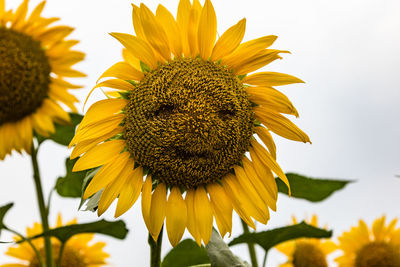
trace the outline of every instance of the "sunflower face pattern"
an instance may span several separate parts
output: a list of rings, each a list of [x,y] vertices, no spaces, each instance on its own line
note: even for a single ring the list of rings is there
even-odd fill
[[[109,255],[102,249],[107,245],[103,242],[91,242],[95,234],[80,234],[74,236],[65,244],[61,261],[61,267],[97,267],[104,266]],[[7,250],[6,255],[20,259],[20,263],[0,265],[0,267],[15,266],[21,266],[38,267],[40,266],[38,258],[30,245],[25,242],[15,247],[11,247]],[[44,239],[32,239],[32,243],[36,248],[44,260],[45,256]],[[60,249],[60,243],[57,238],[52,238],[51,241],[53,250],[53,257],[56,263],[58,260]],[[42,225],[36,222],[32,228],[28,227],[27,230],[27,237],[34,236],[42,232]],[[57,227],[60,227],[64,225],[62,221],[61,215],[58,215]],[[76,219],[75,219],[65,224],[67,225],[72,224],[76,224]],[[19,240],[18,236],[14,237],[15,241]]]
[[[337,249],[337,247],[332,240],[323,240],[315,238],[301,238],[293,241],[285,242],[276,246],[276,249],[287,256],[288,258],[287,262],[279,266],[282,267],[307,267],[311,266],[316,267],[328,267],[327,259],[327,255],[331,253]],[[312,215],[312,219],[306,222],[318,228],[318,219],[316,215]],[[296,218],[293,218],[293,225],[298,223]]]
[[[254,219],[265,224],[269,219],[269,209],[276,210],[277,188],[273,173],[277,175],[289,186],[286,176],[276,162],[276,148],[270,131],[294,141],[310,142],[309,137],[281,113],[298,116],[297,112],[287,97],[271,86],[303,82],[298,78],[285,74],[273,72],[252,73],[275,60],[282,58],[278,54],[288,52],[269,48],[277,36],[267,36],[242,43],[245,31],[246,19],[242,20],[230,28],[217,40],[217,19],[211,2],[206,0],[203,7],[198,0],[180,0],[176,18],[163,6],[159,5],[154,15],[143,3],[139,6],[133,5],[132,17],[136,35],[121,33],[111,33],[124,47],[123,53],[124,61],[115,64],[101,75],[99,82],[93,89],[100,87],[114,88],[118,91],[107,92],[109,99],[98,101],[90,107],[78,128],[70,146],[75,146],[70,158],[80,157],[74,167],[74,171],[99,168],[84,192],[85,199],[102,190],[97,213],[103,214],[117,197],[116,218],[124,213],[142,196],[142,214],[146,225],[152,237],[156,240],[165,221],[169,240],[173,246],[177,246],[186,228],[198,243],[207,244],[210,238],[214,218],[222,236],[231,231],[233,209],[250,226],[255,228]],[[258,135],[267,148],[256,141],[254,134]]]
[[[59,18],[44,18],[40,15],[46,2],[40,3],[28,16],[28,0],[24,1],[15,12],[11,10],[5,11],[5,0],[0,0],[0,137],[0,161],[13,150],[30,152],[34,131],[43,136],[47,136],[54,131],[54,122],[67,123],[70,119],[68,114],[60,105],[65,105],[75,112],[74,103],[78,101],[74,96],[67,92],[67,89],[80,88],[64,80],[65,77],[84,77],[85,75],[70,68],[84,58],[84,54],[70,49],[79,41],[64,39],[74,30],[67,26],[49,26]]]
[[[400,266],[400,228],[396,228],[397,219],[392,220],[387,226],[386,223],[386,219],[384,216],[374,221],[371,229],[370,230],[364,221],[360,220],[357,227],[352,227],[349,232],[345,232],[339,238],[339,248],[343,251],[343,255],[337,258],[336,261],[339,267],[379,267],[389,267]]]
[[[125,137],[129,151],[138,164],[152,170],[153,176],[170,186],[178,186],[191,189],[201,185],[213,183],[219,180],[230,171],[233,165],[239,161],[249,146],[253,131],[253,115],[251,109],[251,105],[244,88],[237,77],[222,66],[200,59],[185,58],[175,60],[161,66],[147,74],[143,80],[133,90],[126,108]]]

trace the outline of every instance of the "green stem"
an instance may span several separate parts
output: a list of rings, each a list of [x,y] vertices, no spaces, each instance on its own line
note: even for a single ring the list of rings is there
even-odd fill
[[[162,241],[163,231],[163,227],[162,227],[159,235],[158,238],[157,242],[155,242],[150,234],[149,234],[148,238],[148,242],[150,246],[150,253],[151,259],[150,266],[153,267],[160,267],[161,265],[161,253]]]
[[[7,227],[4,228],[4,229],[19,236],[23,242],[27,242],[30,245],[34,252],[38,260],[39,265],[40,267],[44,267],[43,263],[42,258],[39,252],[30,239],[28,239],[20,233]]]
[[[261,266],[265,267],[266,265],[267,259],[268,251],[266,251],[264,257],[263,261],[263,265]]]
[[[252,267],[258,267],[257,257],[256,254],[255,247],[253,243],[247,243],[251,260],[251,263]],[[250,231],[248,226],[242,219],[241,222],[243,227],[243,231],[245,235],[246,234],[250,233]]]
[[[57,267],[61,267],[63,253],[65,246],[65,242],[62,242],[60,247],[57,263],[56,267],[57,265]]]
[[[49,231],[48,214],[44,198],[39,169],[37,158],[37,154],[39,147],[36,149],[34,143],[32,142],[31,156],[33,169],[33,176],[36,189],[37,197],[38,204],[42,223],[43,232]],[[53,267],[54,265],[53,258],[51,241],[49,236],[44,236],[45,249],[46,261],[46,267]]]

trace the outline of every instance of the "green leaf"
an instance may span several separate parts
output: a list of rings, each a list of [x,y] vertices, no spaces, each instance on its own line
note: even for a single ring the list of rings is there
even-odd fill
[[[309,225],[304,222],[294,225],[288,226],[267,231],[243,234],[233,240],[229,244],[230,246],[243,243],[254,243],[260,245],[266,252],[273,247],[283,242],[303,237],[308,238],[329,238],[332,236],[332,232]]]
[[[212,267],[250,267],[249,264],[233,254],[226,243],[222,239],[217,231],[213,227],[211,238],[209,242],[206,247],[208,255],[210,259]]]
[[[71,120],[68,124],[63,125],[61,124],[55,123],[55,133],[51,134],[49,137],[45,137],[38,135],[40,134],[35,133],[37,139],[39,143],[41,143],[48,139],[52,140],[57,143],[66,146],[68,146],[74,135],[76,126],[80,123],[83,118],[83,116],[79,114],[75,113],[69,113]]]
[[[175,248],[171,249],[169,253],[165,256],[162,262],[162,267],[186,267],[194,265],[204,264],[211,263],[207,255],[207,251],[203,246],[201,247],[198,246],[197,243],[190,239],[186,239],[179,243]]]
[[[84,180],[86,176],[86,171],[83,171],[73,172],[72,169],[77,159],[69,160],[71,159],[67,158],[65,163],[66,167],[66,175],[63,177],[59,177],[57,180],[55,188],[58,194],[63,197],[67,197],[80,198],[82,195],[82,185]]]
[[[291,195],[292,197],[304,199],[313,202],[318,202],[323,200],[327,198],[336,191],[342,189],[349,183],[354,182],[350,180],[341,180],[323,179],[319,179],[311,178],[297,174],[293,173],[287,173],[286,175],[289,181],[291,189]],[[288,190],[286,185],[279,179],[277,177],[276,181],[278,186],[278,191],[285,194],[288,194]]]
[[[60,242],[65,242],[73,236],[78,234],[87,233],[97,233],[102,234],[113,237],[119,239],[124,239],[128,232],[128,228],[127,230],[126,225],[122,220],[114,221],[116,222],[111,222],[104,220],[95,222],[80,224],[76,224],[64,226],[52,229],[48,231],[35,236],[28,239],[34,239],[45,236],[53,236],[60,240]]]
[[[0,207],[0,233],[1,235],[1,230],[5,228],[6,228],[4,222],[3,224],[3,220],[7,212],[11,209],[14,204],[13,203],[9,203],[5,205]]]

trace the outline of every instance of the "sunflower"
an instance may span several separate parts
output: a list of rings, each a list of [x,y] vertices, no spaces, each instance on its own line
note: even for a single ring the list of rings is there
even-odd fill
[[[328,254],[329,254],[336,250],[336,245],[333,241],[324,239],[323,240],[316,238],[300,238],[293,241],[285,242],[276,246],[276,249],[284,254],[288,257],[288,261],[285,263],[280,265],[280,267],[307,267],[311,266],[316,267],[326,267],[328,266],[326,258]],[[318,227],[318,219],[316,215],[313,215],[310,221],[306,221],[311,225],[317,227]],[[293,216],[293,224],[298,224],[297,219]]]
[[[49,26],[59,18],[43,18],[41,14],[46,2],[41,3],[27,16],[28,0],[24,0],[15,12],[11,10],[5,11],[5,0],[0,0],[0,137],[0,160],[4,159],[6,155],[11,153],[14,149],[19,152],[25,151],[30,153],[32,143],[33,131],[43,136],[47,136],[55,131],[54,122],[66,123],[70,121],[69,115],[59,104],[66,105],[75,112],[74,103],[78,101],[76,97],[70,94],[67,89],[81,88],[66,81],[64,77],[84,77],[85,75],[78,71],[71,69],[71,66],[85,58],[83,53],[70,49],[79,42],[77,40],[64,40],[74,29],[67,26]]]
[[[206,0],[203,7],[198,1],[180,0],[176,18],[163,6],[159,5],[155,15],[143,4],[133,7],[133,25],[137,36],[121,33],[111,33],[124,47],[123,53],[124,61],[116,63],[101,75],[102,80],[93,88],[108,87],[118,90],[108,93],[109,98],[97,102],[90,107],[78,128],[70,146],[75,146],[70,158],[81,156],[74,166],[74,172],[100,167],[84,192],[84,198],[88,198],[102,189],[98,207],[98,215],[103,214],[117,197],[116,217],[126,212],[142,194],[142,215],[151,236],[156,241],[165,219],[170,244],[177,246],[186,227],[198,244],[207,244],[210,238],[214,219],[222,236],[231,231],[233,208],[250,227],[255,228],[254,219],[266,225],[269,218],[269,208],[276,211],[277,189],[273,172],[289,186],[287,178],[276,161],[276,149],[270,131],[294,141],[310,142],[308,136],[280,113],[298,116],[296,110],[286,96],[271,86],[303,82],[294,76],[273,72],[261,72],[247,75],[275,60],[282,58],[278,54],[288,52],[269,48],[277,37],[267,36],[241,43],[245,32],[245,18],[230,28],[216,41],[217,25],[215,12],[211,2]],[[252,137],[255,132],[264,143],[268,150]],[[249,151],[251,160],[245,155]]]
[[[61,263],[61,267],[94,267],[103,266],[106,264],[105,259],[110,256],[102,250],[107,245],[103,242],[91,242],[95,234],[80,234],[74,236],[66,242],[64,249]],[[6,264],[0,265],[0,267],[24,266],[35,267],[41,266],[39,264],[38,258],[31,246],[26,242],[19,244],[18,247],[10,247],[5,254],[20,259],[22,262],[14,264]],[[36,235],[42,233],[42,225],[36,222],[32,228],[28,227],[26,232],[28,238]],[[36,248],[44,260],[44,253],[45,255],[44,241],[42,238],[32,240],[32,243]],[[60,243],[57,238],[52,238],[51,242],[53,247],[53,251],[55,262],[57,262],[59,255]],[[65,225],[76,224],[77,220],[75,219],[65,224],[63,224],[61,215],[58,215],[56,228]],[[16,236],[13,240],[19,241],[20,237]]]
[[[375,220],[370,230],[365,222],[361,219],[357,227],[352,227],[349,232],[345,232],[338,238],[339,242],[338,247],[342,250],[343,255],[335,259],[339,267],[396,267],[400,266],[400,228],[396,228],[397,219],[393,219],[387,226],[385,216],[384,216]]]

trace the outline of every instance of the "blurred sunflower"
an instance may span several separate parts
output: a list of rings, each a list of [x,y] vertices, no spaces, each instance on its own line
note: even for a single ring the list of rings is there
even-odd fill
[[[103,242],[91,242],[95,234],[80,234],[74,236],[70,239],[69,239],[65,245],[62,257],[61,267],[97,267],[106,265],[105,259],[110,256],[102,250],[106,244]],[[23,261],[23,263],[7,264],[0,265],[0,267],[21,267],[25,266],[34,267],[39,267],[39,261],[37,256],[31,246],[26,242],[25,242],[18,245],[18,247],[10,247],[5,254],[19,259]],[[43,238],[33,239],[32,243],[36,248],[44,260],[45,253],[44,242]],[[36,235],[42,233],[42,225],[36,222],[32,228],[27,227],[27,237],[31,237]],[[57,263],[61,243],[56,238],[52,238],[51,241],[53,248],[54,259]],[[59,214],[56,227],[60,227],[64,225],[61,216]],[[65,224],[65,225],[76,224],[77,220],[75,219]],[[21,237],[15,236],[14,239],[16,241],[20,240]]]
[[[357,227],[352,227],[349,232],[345,232],[338,238],[339,242],[338,247],[342,250],[343,255],[335,259],[339,267],[396,267],[400,266],[400,228],[396,228],[397,219],[393,219],[387,226],[385,216],[384,216],[374,221],[371,229],[370,230],[364,221],[360,220]]]
[[[276,246],[276,249],[284,254],[288,257],[288,261],[285,263],[280,265],[280,267],[326,267],[328,266],[326,258],[328,254],[329,254],[336,250],[337,248],[336,244],[330,240],[314,238],[300,238],[293,241],[285,242]],[[318,227],[318,219],[316,215],[313,215],[310,221],[305,221],[313,226]],[[298,223],[297,219],[293,216],[293,225]]]
[[[4,159],[6,155],[11,153],[14,149],[20,152],[24,150],[30,154],[32,142],[33,130],[44,137],[55,131],[53,122],[70,122],[69,114],[59,105],[63,104],[75,111],[74,103],[78,101],[74,96],[67,92],[67,89],[81,88],[64,80],[65,77],[85,77],[82,73],[72,69],[70,67],[84,58],[84,53],[70,50],[78,41],[65,39],[74,29],[67,26],[48,26],[60,19],[56,18],[44,18],[40,15],[46,2],[41,3],[27,16],[28,0],[23,1],[16,11],[5,10],[5,0],[0,0],[0,137],[0,160]]]
[[[230,28],[216,41],[217,25],[215,12],[211,2],[206,0],[203,7],[198,1],[180,0],[176,20],[166,8],[159,4],[155,15],[143,4],[133,7],[133,25],[137,36],[121,33],[110,33],[125,47],[123,51],[124,61],[116,63],[99,78],[114,77],[99,83],[93,88],[106,87],[117,89],[109,94],[109,99],[99,101],[90,107],[80,125],[70,145],[76,145],[70,158],[81,156],[74,166],[74,171],[101,167],[84,191],[84,199],[102,190],[97,213],[102,214],[118,196],[115,217],[126,212],[135,202],[142,192],[142,214],[147,227],[155,241],[165,220],[169,239],[173,246],[178,244],[186,227],[197,242],[207,244],[210,238],[214,218],[222,236],[231,231],[233,208],[249,226],[256,228],[253,219],[265,224],[269,219],[269,208],[276,210],[277,188],[273,174],[277,174],[289,187],[288,180],[276,161],[276,147],[269,131],[295,141],[309,142],[308,136],[280,113],[299,115],[287,97],[271,86],[303,82],[293,76],[272,72],[261,72],[246,76],[280,57],[281,50],[269,49],[277,37],[267,36],[240,44],[245,32],[245,18]],[[266,149],[252,136],[256,132],[268,149]],[[250,152],[251,160],[244,154]],[[143,184],[143,174],[148,176]]]

